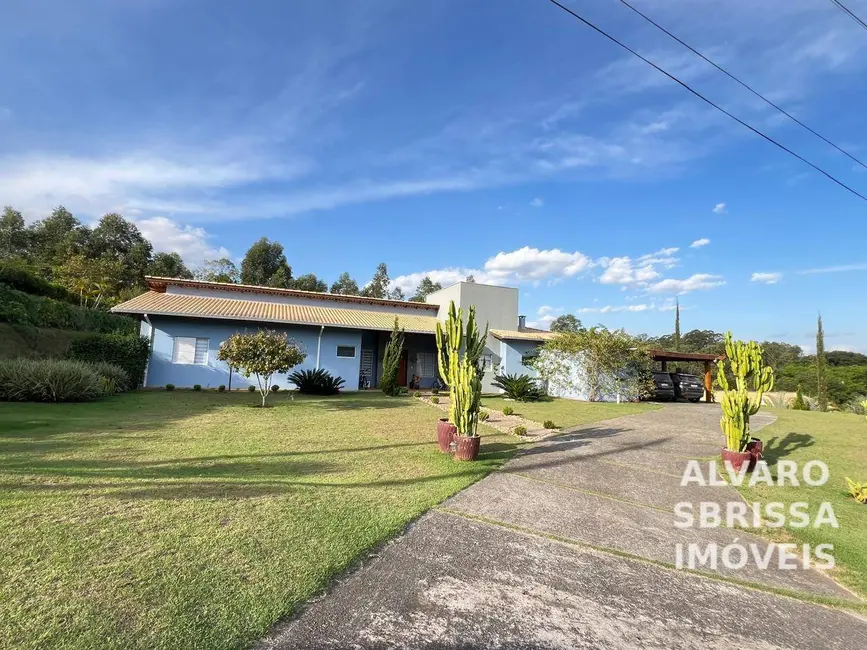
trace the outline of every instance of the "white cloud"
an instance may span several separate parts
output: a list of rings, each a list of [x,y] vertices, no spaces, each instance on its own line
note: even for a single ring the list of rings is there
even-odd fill
[[[632,313],[654,310],[656,307],[652,304],[643,304],[625,305],[620,305],[616,306],[608,305],[601,307],[585,307],[578,310],[579,313],[600,313],[604,314],[616,312],[634,312]]]
[[[648,291],[655,293],[676,293],[681,295],[694,291],[711,289],[726,284],[722,276],[703,273],[701,274],[695,274],[685,279],[680,279],[668,278],[655,283],[648,287]]]
[[[867,270],[867,263],[856,263],[852,264],[826,267],[809,269],[798,271],[798,273],[803,275],[833,273],[844,272],[862,271]]]
[[[756,272],[751,275],[751,282],[757,282],[767,284],[775,284],[781,280],[783,276],[783,274],[779,272]]]
[[[542,250],[532,247],[526,246],[511,252],[501,252],[485,261],[484,270],[488,277],[496,279],[502,283],[506,282],[537,281],[557,277],[572,277],[593,266],[592,259],[579,252],[568,252],[555,249]]]
[[[176,252],[183,258],[187,265],[198,266],[206,259],[231,257],[230,251],[223,247],[214,247],[209,241],[211,237],[204,229],[187,225],[182,225],[165,217],[154,217],[134,221],[145,237],[150,240],[156,252]]]
[[[707,245],[710,243],[710,239],[706,238],[702,238],[697,240],[696,240],[689,246],[692,248],[699,248]]]
[[[541,207],[544,205],[544,201],[542,198],[536,197],[529,202],[530,207],[537,207],[535,208]]]
[[[726,203],[722,202],[721,202],[715,205],[712,211],[716,214],[722,214],[726,212]]]
[[[536,318],[532,321],[528,322],[528,326],[541,329],[548,329],[551,323],[564,312],[563,308],[544,305],[538,309]]]
[[[425,276],[429,277],[434,283],[438,282],[444,287],[466,280],[466,276],[473,275],[476,282],[491,284],[497,284],[493,279],[487,276],[483,271],[476,269],[452,267],[453,268],[438,269],[402,275],[393,278],[390,284],[391,288],[399,287],[408,297],[414,294],[418,285]]]
[[[599,263],[606,268],[598,280],[603,284],[614,284],[631,285],[645,283],[656,278],[660,275],[654,268],[652,263],[648,263],[638,267],[633,266],[631,258],[627,257],[617,257],[613,258],[604,258]]]

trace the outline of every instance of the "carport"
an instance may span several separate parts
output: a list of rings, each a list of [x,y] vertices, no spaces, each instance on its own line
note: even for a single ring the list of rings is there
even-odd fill
[[[650,350],[650,354],[652,359],[661,363],[661,370],[667,373],[667,362],[703,362],[704,371],[705,402],[713,402],[712,389],[711,363],[724,358],[724,355],[667,351],[663,350]]]

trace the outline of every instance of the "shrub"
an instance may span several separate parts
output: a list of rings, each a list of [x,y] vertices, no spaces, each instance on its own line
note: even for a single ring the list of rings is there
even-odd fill
[[[430,399],[430,402],[434,404],[439,404],[439,398],[437,395],[433,395]]]
[[[439,390],[438,388],[432,388],[431,390],[431,394],[434,395],[438,395],[440,391]]]
[[[523,426],[519,425],[519,426],[514,427],[512,431],[514,435],[520,436],[524,436],[527,435],[527,430],[525,426]]]
[[[810,411],[810,407],[804,397],[804,396],[801,388],[799,384],[796,396],[792,403],[792,410]]]
[[[413,397],[418,398],[422,396],[422,394],[421,392],[416,390],[413,394]]]
[[[175,385],[170,383],[169,383],[165,385],[165,390],[167,391],[171,391],[175,390]]]
[[[323,369],[317,370],[302,370],[296,371],[289,375],[289,380],[296,385],[298,392],[302,394],[319,395],[336,395],[343,386],[345,382],[341,377],[334,377],[327,371]]]
[[[11,288],[31,295],[47,297],[75,305],[79,305],[79,298],[60,285],[53,284],[45,280],[35,273],[22,266],[8,263],[0,263],[0,284],[4,284]]]
[[[503,414],[509,416],[514,414],[514,410],[513,407],[509,406],[505,406],[502,410]]]
[[[491,385],[500,388],[504,391],[505,396],[516,401],[523,402],[537,401],[545,397],[545,392],[538,385],[536,380],[527,375],[508,374],[504,375],[496,375]]]
[[[73,340],[67,355],[69,359],[93,363],[106,362],[122,368],[127,374],[127,389],[133,389],[141,385],[149,354],[149,342],[145,337],[116,334],[92,334]]]
[[[124,392],[130,388],[130,382],[128,374],[124,369],[117,365],[105,362],[97,362],[88,364],[91,367],[106,381],[106,386],[111,385],[111,390],[106,392],[114,393],[115,392]]]
[[[483,422],[488,420],[490,416],[489,412],[485,411],[480,411],[478,416],[479,420],[479,421]]]
[[[224,385],[219,385],[218,390],[218,392],[225,392],[226,388],[226,386]]]
[[[390,396],[396,396],[402,393],[397,383],[397,379],[404,342],[405,335],[403,329],[399,328],[397,316],[395,318],[393,328],[390,338],[385,348],[382,364],[382,375],[380,381],[380,386],[383,393]]]
[[[266,399],[271,390],[272,379],[275,373],[284,373],[303,362],[306,357],[306,353],[299,344],[288,338],[286,334],[270,330],[261,330],[254,333],[235,333],[220,345],[217,355],[217,359],[228,363],[231,367],[238,368],[243,376],[248,377],[255,376],[262,401],[261,406],[266,407]]]
[[[856,397],[846,405],[846,410],[857,415],[867,415],[867,397],[862,395]]]
[[[102,396],[108,390],[115,390],[90,364],[66,360],[50,359],[37,360],[27,359],[15,359],[0,361],[0,398],[9,401],[57,402],[86,401]]]
[[[50,328],[92,332],[134,334],[138,328],[137,322],[128,316],[113,314],[103,310],[79,307],[54,299],[32,295],[0,283],[0,322]]]
[[[202,386],[199,384],[194,384],[193,386],[193,390],[196,391],[200,391],[202,390]]]
[[[249,385],[247,389],[251,393],[256,391],[256,386],[252,385]]]
[[[545,420],[543,424],[544,428],[547,429],[556,429],[557,427],[553,421],[551,420]]]
[[[398,389],[398,394],[401,395],[406,395],[410,392],[406,386],[400,386]]]
[[[271,384],[271,392],[274,393],[278,392],[280,389],[280,387],[276,384]]]

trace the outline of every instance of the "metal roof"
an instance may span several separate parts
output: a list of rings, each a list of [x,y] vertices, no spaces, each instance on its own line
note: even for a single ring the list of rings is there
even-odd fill
[[[278,295],[348,303],[368,304],[403,308],[415,310],[420,309],[437,312],[439,308],[437,304],[413,302],[397,300],[373,298],[352,295],[336,294],[242,284],[183,279],[154,276],[145,276],[145,280],[150,290],[165,293],[168,285],[188,287],[225,290],[242,293]]]
[[[158,315],[293,324],[387,331],[391,331],[396,316],[400,327],[411,333],[435,334],[437,317],[409,314],[399,314],[366,310],[276,303],[230,298],[217,298],[150,291],[114,307],[111,311],[117,313]]]
[[[542,331],[504,330],[494,329],[489,331],[494,337],[503,340],[516,340],[539,341],[544,341],[549,340],[555,337],[557,333]]]
[[[725,355],[710,354],[702,353],[697,353],[679,352],[653,349],[648,351],[651,357],[655,361],[712,361],[724,359]]]

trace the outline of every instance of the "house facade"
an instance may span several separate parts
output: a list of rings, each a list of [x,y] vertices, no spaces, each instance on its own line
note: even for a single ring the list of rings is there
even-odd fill
[[[426,303],[419,303],[223,283],[167,278],[147,277],[148,292],[112,308],[114,312],[135,315],[141,319],[141,334],[149,339],[151,351],[144,381],[147,388],[165,385],[244,388],[256,382],[254,378],[247,379],[216,358],[220,345],[234,333],[270,329],[285,333],[306,352],[306,359],[297,369],[323,369],[345,380],[344,391],[378,387],[382,373],[382,358],[396,317],[407,334],[398,376],[400,385],[430,389],[437,378],[436,323],[446,319],[449,301],[466,310],[473,304],[480,324],[489,323],[489,334],[484,355],[483,391],[498,392],[491,383],[498,372],[535,375],[526,364],[550,333],[525,327],[518,313],[518,290],[511,288],[461,282],[429,295]],[[292,386],[286,376],[275,376],[274,382],[284,388]]]

